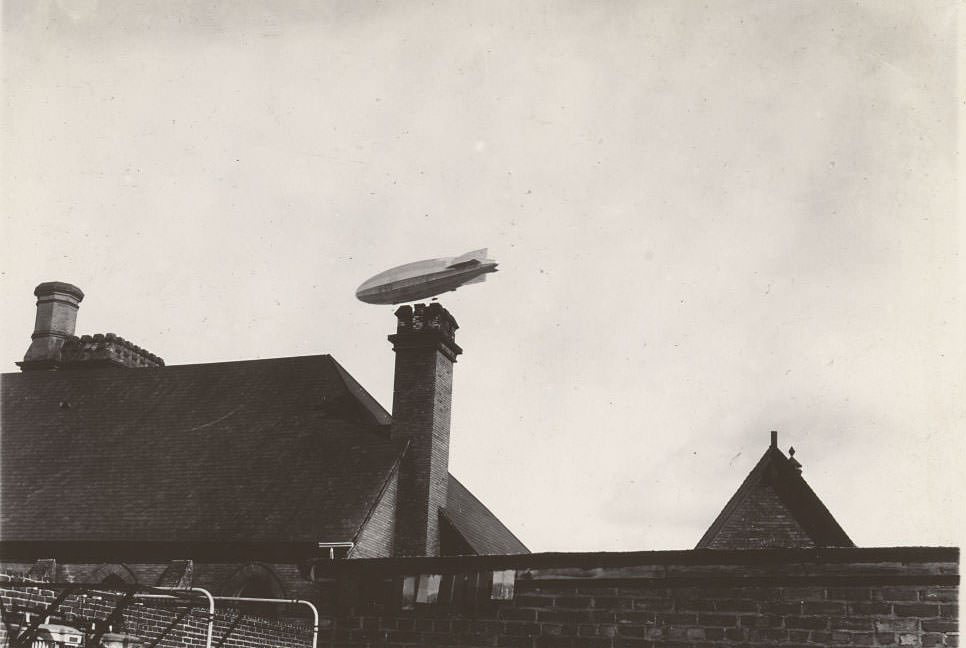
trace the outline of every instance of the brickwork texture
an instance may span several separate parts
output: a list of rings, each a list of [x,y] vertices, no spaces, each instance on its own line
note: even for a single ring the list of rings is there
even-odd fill
[[[454,360],[461,350],[455,343],[454,331],[459,327],[448,312],[436,303],[429,306],[419,304],[413,309],[405,306],[397,310],[398,325],[396,334],[389,337],[396,354],[392,418],[392,437],[409,439],[409,446],[403,458],[399,478],[397,527],[395,541],[395,554],[405,556],[438,556],[440,552],[439,510],[447,505],[449,443]]]
[[[137,636],[149,647],[156,639],[160,648],[202,647],[206,645],[208,606],[195,603],[188,605],[142,598],[136,605],[128,606],[114,630]],[[312,620],[293,619],[282,621],[243,614],[239,620],[239,610],[216,608],[212,645],[231,648],[304,648],[312,645]],[[91,592],[72,594],[56,609],[56,618],[82,628],[90,628],[93,621],[108,619],[124,595],[103,590]],[[58,591],[47,584],[37,583],[33,586],[8,575],[0,575],[0,594],[6,615],[12,619],[24,611],[36,613],[43,610],[55,600]],[[6,623],[0,623],[0,646],[13,645]],[[301,614],[295,605],[292,610],[284,610],[288,614]],[[12,629],[16,632],[19,624],[15,624]]]
[[[363,565],[348,565],[321,588],[328,591],[331,623],[320,637],[320,645],[349,648],[368,646],[467,646],[645,648],[764,646],[810,647],[825,646],[958,646],[958,551],[941,549],[843,550],[786,550],[657,552],[635,555],[535,555],[523,561],[472,561],[453,564],[442,560],[404,563],[387,562],[375,572]],[[509,567],[515,575],[512,600],[494,600],[493,575]],[[419,592],[433,570],[440,576],[438,592],[419,601]],[[407,575],[417,583],[414,600],[401,595]]]
[[[759,487],[750,494],[732,514],[728,520],[707,546],[714,549],[739,548],[796,547],[814,547],[815,543],[797,521],[787,505],[783,503],[774,489],[767,487]]]
[[[959,549],[952,548],[867,549],[839,548],[568,554],[326,561],[315,566],[315,598],[322,614],[318,646],[349,648],[418,646],[616,648],[775,646],[797,647],[878,646],[958,646]],[[221,645],[235,647],[311,645],[310,623],[271,620],[245,616]],[[124,613],[124,628],[152,642],[176,617],[177,610],[151,602]],[[54,586],[15,587],[8,577],[1,577],[0,592],[6,610],[53,601]],[[206,609],[198,606],[158,644],[166,647],[203,645]],[[118,597],[70,597],[63,608],[82,619],[106,618]],[[216,615],[215,644],[227,631],[239,613],[220,601]]]

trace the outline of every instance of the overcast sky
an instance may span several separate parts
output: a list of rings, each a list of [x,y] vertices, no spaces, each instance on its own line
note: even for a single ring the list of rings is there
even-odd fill
[[[393,307],[358,303],[353,292],[369,276],[401,263],[488,247],[501,272],[441,299],[461,324],[454,391],[451,470],[535,551],[691,548],[765,450],[773,428],[784,450],[794,444],[806,479],[860,546],[959,544],[966,455],[966,355],[961,226],[957,217],[957,17],[955,1],[387,2],[5,0],[2,36],[2,370],[14,371],[31,341],[36,283],[61,279],[84,289],[77,333],[115,332],[176,364],[329,353],[391,410]]]

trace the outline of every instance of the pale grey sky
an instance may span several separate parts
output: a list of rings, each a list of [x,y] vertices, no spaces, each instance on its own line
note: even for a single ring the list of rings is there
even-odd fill
[[[395,264],[487,247],[502,271],[440,300],[459,320],[451,469],[534,550],[630,550],[692,547],[768,445],[768,430],[779,429],[781,447],[796,446],[806,478],[854,540],[865,546],[954,544],[963,525],[966,402],[962,231],[957,212],[957,15],[955,2],[402,2],[5,1],[2,7],[2,368],[14,372],[29,343],[37,282],[70,281],[85,290],[77,333],[115,332],[177,364],[331,352],[386,408],[391,409],[393,309],[358,303],[353,292],[364,279]]]

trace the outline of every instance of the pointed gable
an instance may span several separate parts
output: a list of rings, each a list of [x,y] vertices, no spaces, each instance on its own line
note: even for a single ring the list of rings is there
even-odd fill
[[[827,546],[854,547],[853,543],[818,497],[801,476],[800,464],[793,457],[786,457],[777,446],[777,434],[773,432],[771,445],[697,544],[696,549],[742,549],[823,547]]]

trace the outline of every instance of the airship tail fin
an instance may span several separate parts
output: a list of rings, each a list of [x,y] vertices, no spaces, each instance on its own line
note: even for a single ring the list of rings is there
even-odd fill
[[[450,268],[476,265],[485,261],[486,261],[487,248],[483,248],[475,251],[468,252],[452,260],[447,267]]]

